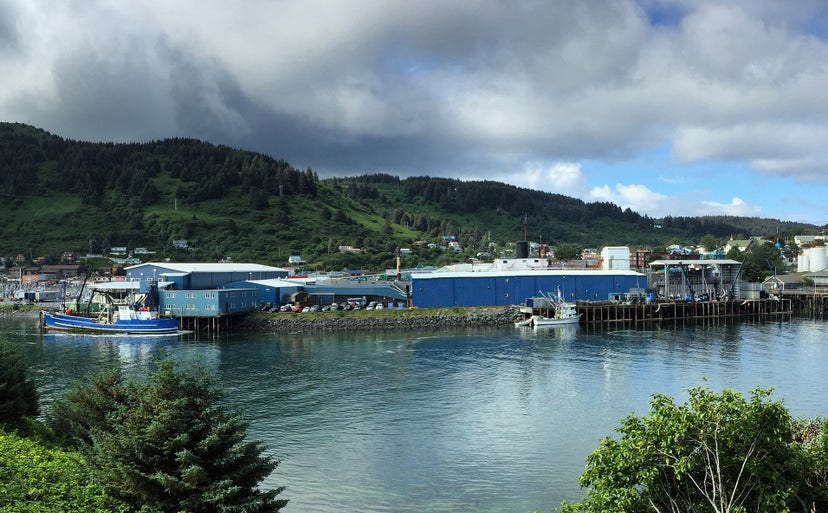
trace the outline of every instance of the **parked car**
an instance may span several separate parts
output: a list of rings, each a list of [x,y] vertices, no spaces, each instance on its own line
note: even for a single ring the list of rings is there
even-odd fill
[[[355,297],[356,298],[348,298],[347,302],[354,308],[352,309],[360,309],[364,307],[365,303],[364,299]]]

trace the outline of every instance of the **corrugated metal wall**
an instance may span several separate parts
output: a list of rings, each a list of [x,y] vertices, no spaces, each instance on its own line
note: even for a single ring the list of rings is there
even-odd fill
[[[552,275],[540,276],[536,275],[492,276],[447,276],[423,278],[412,276],[412,293],[414,306],[424,308],[463,306],[490,306],[523,304],[527,298],[539,295],[540,290],[546,294],[557,294],[558,288],[567,301],[586,300],[597,301],[609,299],[610,294],[625,293],[631,289],[646,285],[646,278],[641,276],[597,274],[595,275]]]
[[[275,306],[280,306],[285,303],[284,298],[296,293],[299,289],[299,286],[281,287],[257,283],[243,281],[226,284],[223,288],[246,289],[255,289],[259,291],[259,303],[269,303]]]
[[[244,289],[194,290],[174,290],[162,291],[159,296],[160,304],[160,310],[166,314],[176,317],[209,317],[250,312],[259,305],[259,291],[254,288]]]
[[[139,280],[143,282],[158,279],[166,272],[174,275],[185,274],[190,275],[185,281],[185,288],[198,290],[215,289],[228,283],[253,279],[258,280],[284,278],[289,273],[282,269],[275,269],[268,271],[256,271],[252,272],[236,271],[195,271],[184,273],[171,268],[166,268],[162,265],[155,265],[146,263],[127,270],[126,277],[127,281]]]

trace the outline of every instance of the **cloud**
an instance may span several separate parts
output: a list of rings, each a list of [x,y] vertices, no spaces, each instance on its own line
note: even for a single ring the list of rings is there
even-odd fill
[[[644,185],[638,184],[617,184],[613,187],[606,185],[595,187],[590,190],[588,197],[591,201],[611,202],[619,206],[624,209],[628,208],[639,213],[659,216],[663,215],[664,206],[669,198],[662,194],[654,192]]]
[[[105,1],[55,3],[46,0],[0,0],[0,120],[25,121],[70,138],[95,140],[146,140],[169,136],[193,136],[267,153],[324,175],[389,171],[399,175],[463,176],[477,179],[494,179],[588,198],[615,198],[648,212],[686,203],[667,201],[642,183],[670,172],[630,174],[624,165],[655,148],[669,147],[674,163],[742,163],[765,176],[823,185],[828,164],[828,4],[819,0],[797,1],[796,7],[762,0],[704,1],[620,0],[594,3],[483,0],[476,2],[368,0],[158,1],[113,4]],[[588,179],[579,162],[599,162],[608,169],[619,164],[617,177]],[[693,199],[700,178],[688,172],[680,191],[662,196]]]
[[[735,125],[714,128],[688,127],[678,130],[673,150],[676,158],[683,162],[707,160],[746,161],[754,168],[771,175],[790,176],[803,181],[826,182],[828,178],[824,171],[828,160],[828,127],[815,125],[758,123],[749,125]]]
[[[733,197],[730,203],[722,203],[711,201],[703,201],[702,203],[707,211],[707,215],[748,216],[746,217],[759,216],[761,213],[761,208],[757,206],[748,205],[745,201],[738,197]]]
[[[579,163],[573,162],[559,162],[548,164],[533,162],[525,165],[522,172],[492,177],[494,180],[525,188],[576,197],[581,197],[590,189]]]

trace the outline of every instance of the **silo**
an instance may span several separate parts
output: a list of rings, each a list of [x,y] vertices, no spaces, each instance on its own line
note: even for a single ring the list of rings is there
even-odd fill
[[[522,241],[516,241],[516,258],[529,258],[529,245],[528,241],[524,240]]]
[[[811,272],[816,272],[828,268],[828,255],[825,247],[811,247],[809,253],[809,268]]]

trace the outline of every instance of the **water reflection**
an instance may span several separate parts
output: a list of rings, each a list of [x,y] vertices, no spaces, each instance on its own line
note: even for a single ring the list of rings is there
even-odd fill
[[[265,441],[282,464],[265,483],[269,486],[287,485],[288,512],[377,511],[546,511],[565,500],[580,497],[577,481],[587,455],[628,413],[645,414],[652,393],[666,393],[683,401],[687,387],[706,385],[714,389],[733,388],[744,393],[757,386],[773,387],[795,416],[814,416],[828,412],[828,385],[822,376],[828,351],[825,324],[814,320],[796,319],[759,324],[717,322],[639,327],[620,326],[599,330],[559,327],[536,330],[502,328],[389,332],[296,334],[236,333],[207,338],[43,336],[25,322],[0,320],[0,336],[19,345],[31,365],[45,404],[91,371],[119,364],[130,372],[142,372],[160,351],[169,351],[181,360],[198,359],[219,376],[229,404],[244,411],[251,422],[251,436]]]

